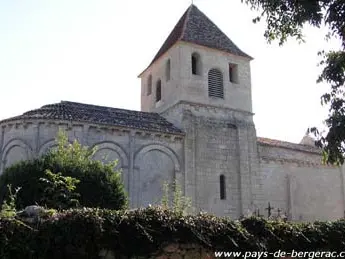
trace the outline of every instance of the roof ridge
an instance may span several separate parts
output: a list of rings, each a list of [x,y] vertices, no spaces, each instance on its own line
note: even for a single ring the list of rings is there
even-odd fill
[[[204,13],[200,10],[198,9],[210,22],[211,23],[223,34],[224,34],[231,43],[239,50],[243,53],[250,57],[251,58],[253,58],[248,55],[249,54],[244,53],[227,35],[223,30]]]
[[[274,142],[287,143],[297,145],[299,145],[299,143],[292,142],[284,140],[281,140],[273,138],[261,137],[257,137],[258,140],[261,140],[259,139],[263,140],[276,141]]]
[[[121,108],[107,106],[103,106],[94,104],[83,103],[70,101],[62,101],[58,103],[49,104],[45,105],[38,109],[42,109],[41,108],[53,105],[57,105],[66,104],[70,106],[76,106],[80,105],[90,109],[94,108],[97,109],[106,109],[122,111],[127,111],[140,113],[154,115],[159,115],[158,113],[152,112],[144,112],[142,111],[129,109]]]
[[[300,143],[296,143],[283,140],[274,139],[262,137],[257,137],[257,141],[262,144],[267,145],[281,147],[291,149],[296,149],[298,146],[299,150],[310,152],[311,151],[315,151],[320,152],[320,148],[316,147],[318,146],[313,146],[305,145]]]
[[[274,138],[261,137],[257,137],[257,139],[268,140],[280,142],[282,142],[286,143],[299,145],[299,143],[289,141],[276,139]]]
[[[192,3],[188,9],[186,15],[185,19],[184,20],[183,26],[181,32],[181,33],[177,41],[182,40],[184,33],[186,28],[187,22],[188,21],[191,10],[193,7],[197,7]]]

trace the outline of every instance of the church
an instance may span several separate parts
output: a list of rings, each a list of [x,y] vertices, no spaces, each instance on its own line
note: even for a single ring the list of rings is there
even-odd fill
[[[17,161],[35,158],[43,154],[56,145],[55,140],[58,130],[65,129],[71,142],[76,139],[83,145],[98,148],[94,159],[118,160],[118,166],[122,171],[122,176],[131,207],[136,208],[159,203],[162,197],[163,182],[172,182],[176,179],[181,187],[184,195],[190,198],[195,212],[205,211],[220,216],[228,216],[234,219],[255,213],[267,216],[268,209],[274,214],[285,214],[289,220],[304,221],[340,219],[344,217],[345,205],[344,172],[342,168],[323,165],[321,161],[321,151],[315,147],[313,139],[305,135],[299,144],[258,137],[253,120],[250,61],[254,58],[245,53],[218,28],[205,14],[192,4],[182,16],[147,68],[139,76],[141,83],[141,111],[136,111],[65,101],[46,105],[18,116],[0,121],[0,174],[9,166]]]

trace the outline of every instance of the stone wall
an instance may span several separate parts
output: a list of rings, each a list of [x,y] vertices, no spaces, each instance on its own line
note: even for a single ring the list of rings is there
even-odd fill
[[[175,47],[169,50],[156,61],[154,65],[150,66],[144,73],[141,77],[141,111],[148,112],[154,112],[170,105],[172,100],[178,99],[182,90],[182,86],[180,80],[180,70],[179,72],[180,62],[179,47],[175,45]],[[161,80],[161,101],[156,104],[156,84],[158,80]],[[152,93],[148,96],[148,78],[151,74],[152,78]],[[171,79],[167,80],[166,75],[166,65],[168,60],[170,60],[170,78]]]
[[[229,216],[234,218],[251,213],[259,209],[262,215],[267,215],[265,209],[269,202],[276,210],[272,213],[277,213],[278,208],[292,220],[331,220],[343,217],[345,208],[344,173],[340,168],[325,166],[321,164],[320,152],[307,152],[279,146],[257,144],[255,129],[252,119],[252,114],[228,108],[222,108],[190,103],[181,102],[166,111],[162,115],[186,131],[186,135],[173,135],[130,129],[61,121],[15,121],[0,125],[0,173],[8,166],[20,160],[35,158],[56,146],[55,138],[59,128],[66,129],[70,141],[77,139],[84,145],[92,147],[96,145],[98,149],[94,159],[119,160],[118,167],[122,169],[122,177],[130,199],[131,208],[144,206],[159,202],[162,196],[162,183],[177,178],[182,187],[183,194],[191,198],[196,212],[205,211],[221,216]],[[224,175],[226,180],[226,200],[220,199],[220,175]]]
[[[194,208],[198,211],[206,211],[221,216],[229,216],[233,218],[237,218],[253,208],[255,204],[262,201],[261,179],[258,175],[258,165],[255,128],[252,121],[252,114],[227,108],[221,108],[191,103],[181,102],[166,111],[162,115],[185,131],[186,135],[184,144],[185,148],[185,174],[186,172],[185,191],[186,195],[192,198]],[[224,175],[226,184],[226,199],[222,200],[220,197],[220,175]]]
[[[91,147],[97,146],[98,150],[93,158],[103,160],[119,160],[118,167],[122,169],[122,178],[130,198],[130,205],[133,207],[144,206],[158,202],[162,196],[162,190],[163,182],[167,181],[171,181],[176,177],[184,181],[183,135],[171,135],[123,128],[107,127],[103,126],[79,123],[72,123],[61,121],[33,121],[24,122],[16,121],[0,126],[0,173],[8,166],[18,161],[37,157],[52,148],[56,145],[55,139],[59,128],[66,130],[68,137],[71,142],[76,139],[82,144]]]
[[[218,123],[215,121],[211,122],[203,118],[194,118],[193,123],[188,133],[192,132],[188,136],[190,142],[194,142],[193,150],[195,159],[195,168],[191,168],[195,173],[194,178],[196,187],[195,204],[196,208],[218,215],[223,215],[236,217],[240,216],[241,207],[242,207],[241,201],[240,186],[241,179],[239,159],[238,131],[236,126]],[[220,175],[224,176],[225,182],[225,200],[220,199]]]
[[[228,53],[189,43],[181,42],[179,44],[180,48],[181,66],[179,67],[181,76],[180,79],[183,87],[181,99],[187,101],[201,103],[207,105],[236,109],[251,112],[252,110],[251,83],[250,59],[232,55]],[[210,98],[208,95],[208,71],[213,68],[219,69],[223,73],[224,93],[224,99],[214,98]],[[192,69],[190,60],[193,53],[197,53],[200,55],[202,66],[202,71],[201,75],[193,75],[191,69]],[[229,64],[238,64],[238,83],[234,83],[230,82],[229,73]]]
[[[214,251],[207,250],[199,245],[193,244],[180,244],[174,243],[176,244],[170,244],[166,246],[160,251],[153,255],[149,257],[130,257],[124,256],[120,259],[145,259],[149,258],[156,259],[208,259],[215,258]],[[101,258],[106,259],[113,259],[118,258],[111,251],[107,251],[103,250],[100,254]]]
[[[267,207],[269,201],[271,205],[276,209],[272,212],[276,215],[278,207],[282,213],[286,213],[289,219],[301,221],[328,220],[334,220],[344,217],[344,177],[342,169],[337,167],[327,166],[321,164],[321,155],[317,152],[306,152],[274,146],[259,145],[260,165],[260,173],[263,179],[263,188]],[[261,214],[268,215],[264,207],[260,207]]]
[[[180,101],[193,102],[211,106],[215,106],[223,108],[229,108],[251,112],[252,110],[251,81],[250,59],[233,55],[228,53],[189,43],[183,42],[178,42],[163,55],[141,75],[141,111],[162,112],[171,107]],[[210,98],[208,95],[208,71],[213,68],[217,68],[223,73],[224,95],[224,99],[216,98]],[[200,57],[201,61],[201,75],[192,75],[191,57],[193,53],[197,53]],[[238,83],[234,83],[230,82],[229,73],[229,63],[238,65]],[[155,95],[156,83],[158,79],[162,79],[162,101],[158,103],[155,102]],[[171,74],[169,82],[166,80],[165,71],[166,63],[169,58],[171,62]],[[152,94],[147,97],[147,79],[152,74]]]

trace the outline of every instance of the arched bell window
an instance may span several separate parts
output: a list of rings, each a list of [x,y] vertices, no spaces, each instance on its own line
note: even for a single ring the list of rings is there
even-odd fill
[[[201,75],[201,70],[202,72],[201,65],[201,59],[199,54],[197,53],[193,53],[191,57],[192,74],[195,75]]]
[[[147,80],[147,89],[146,93],[147,91],[147,96],[152,94],[152,75],[149,75],[148,79]]]
[[[222,100],[224,97],[224,93],[223,76],[222,72],[219,70],[214,68],[210,70],[208,74],[208,93],[209,97],[221,98]]]
[[[161,84],[161,80],[159,79],[156,84],[156,102],[159,102],[161,99],[161,91],[162,93]]]
[[[166,68],[165,72],[166,76],[166,81],[169,81],[170,80],[171,72],[171,62],[169,58],[168,61],[166,63]]]

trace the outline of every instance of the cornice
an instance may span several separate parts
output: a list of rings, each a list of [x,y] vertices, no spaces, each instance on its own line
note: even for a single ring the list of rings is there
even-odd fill
[[[335,169],[340,167],[335,166],[322,164],[321,160],[321,156],[320,158],[320,162],[315,162],[298,159],[277,158],[273,157],[264,156],[260,156],[260,161],[262,161],[268,163],[272,162],[282,164],[294,164],[300,167],[315,167],[330,168]]]
[[[14,120],[5,122],[0,125],[4,130],[9,127],[13,127],[13,126],[17,128],[22,126],[24,128],[32,124],[36,125],[40,125],[44,124],[49,125],[66,126],[68,130],[74,127],[81,127],[89,129],[87,130],[94,129],[100,132],[105,131],[120,132],[128,134],[132,133],[134,135],[141,136],[162,137],[168,139],[184,139],[185,133],[181,134],[177,133],[162,132],[150,130],[146,130],[127,127],[122,127],[113,125],[103,124],[98,124],[94,123],[77,121],[61,120],[53,120],[49,119],[45,120],[40,119],[38,120],[33,119],[25,120]]]
[[[226,113],[236,113],[247,116],[253,116],[256,114],[251,112],[238,109],[231,108],[227,107],[223,107],[214,105],[200,103],[196,102],[192,102],[183,100],[179,100],[171,106],[160,112],[161,114],[164,113],[169,112],[169,111],[174,109],[177,106],[182,104],[183,105],[187,105],[193,107],[200,108],[200,107],[216,111],[217,109],[220,110],[224,110],[228,112]]]

